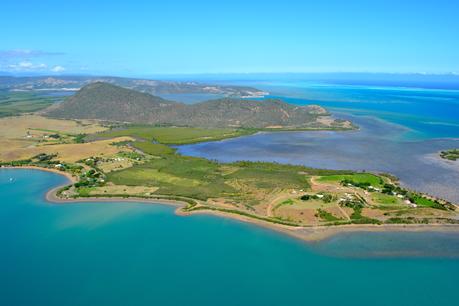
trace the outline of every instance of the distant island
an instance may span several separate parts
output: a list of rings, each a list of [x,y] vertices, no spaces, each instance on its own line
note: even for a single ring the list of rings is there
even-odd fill
[[[449,150],[442,151],[441,150],[440,155],[441,158],[453,161],[455,161],[459,159],[459,149],[451,149]]]
[[[352,228],[365,226],[448,225],[459,223],[456,205],[448,201],[401,187],[392,175],[341,170],[329,170],[266,162],[246,162],[222,163],[201,158],[184,156],[176,152],[176,145],[219,140],[247,135],[262,131],[293,130],[350,130],[355,128],[349,121],[332,118],[326,110],[318,106],[294,106],[279,100],[254,100],[226,98],[188,105],[107,83],[95,82],[85,86],[74,95],[37,113],[0,118],[0,166],[5,167],[32,167],[65,174],[71,179],[71,183],[48,194],[49,199],[56,202],[120,199],[180,205],[179,214],[206,213],[219,214],[272,227],[304,238],[303,232],[313,228],[329,228],[333,226]]]

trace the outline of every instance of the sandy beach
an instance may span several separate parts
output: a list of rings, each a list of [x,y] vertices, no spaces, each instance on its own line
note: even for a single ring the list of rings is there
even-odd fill
[[[296,227],[273,223],[263,221],[239,215],[217,211],[200,211],[185,213],[177,210],[176,213],[184,216],[196,214],[202,214],[215,215],[220,217],[224,217],[250,223],[283,233],[310,243],[320,241],[341,233],[368,232],[430,232],[434,231],[439,232],[457,232],[459,235],[459,225],[453,224],[404,224],[382,225],[369,224],[365,225],[354,224],[344,225],[322,226]]]

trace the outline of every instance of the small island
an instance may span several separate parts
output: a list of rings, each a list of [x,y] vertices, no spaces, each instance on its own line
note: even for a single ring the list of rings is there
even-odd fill
[[[449,150],[441,151],[440,153],[440,157],[447,160],[454,161],[458,160],[459,158],[459,149],[451,149]]]

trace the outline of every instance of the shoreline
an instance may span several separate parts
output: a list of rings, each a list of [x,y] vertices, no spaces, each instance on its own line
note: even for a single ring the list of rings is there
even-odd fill
[[[278,232],[303,241],[309,243],[314,243],[319,242],[343,233],[384,232],[454,232],[459,234],[459,225],[455,224],[387,224],[383,225],[369,224],[355,224],[341,225],[321,226],[297,227],[267,222],[239,215],[218,211],[203,210],[194,212],[176,212],[176,214],[184,216],[190,216],[196,214],[210,215],[239,221],[252,224]]]
[[[216,216],[251,224],[272,230],[309,243],[313,243],[322,241],[342,233],[371,232],[455,232],[459,233],[459,225],[455,224],[392,224],[388,225],[364,224],[363,225],[357,224],[322,226],[298,227],[268,222],[241,215],[212,210],[201,210],[188,212],[180,210],[186,206],[186,203],[175,200],[161,199],[150,199],[131,197],[94,197],[71,199],[63,199],[57,196],[57,191],[61,188],[67,186],[69,182],[75,183],[77,180],[70,174],[59,170],[32,166],[22,166],[18,167],[2,167],[1,169],[24,169],[44,171],[62,175],[70,181],[66,183],[52,188],[46,192],[45,199],[48,203],[59,204],[86,203],[91,203],[95,202],[102,203],[117,202],[154,204],[174,206],[176,208],[174,212],[177,216],[208,215]]]

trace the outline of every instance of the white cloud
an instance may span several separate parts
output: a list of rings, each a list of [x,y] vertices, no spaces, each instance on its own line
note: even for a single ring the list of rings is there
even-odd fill
[[[16,63],[6,66],[7,70],[13,72],[47,72],[45,71],[59,73],[65,71],[65,67],[64,67],[60,65],[48,66],[47,64],[43,63],[35,63],[28,61],[23,61]]]
[[[48,67],[47,65],[42,63],[36,64],[33,63],[28,61],[23,61],[16,64],[12,64],[8,65],[8,68],[12,70],[19,71],[27,71],[40,70],[44,70]]]
[[[63,66],[57,65],[51,68],[52,73],[53,72],[62,72],[66,70]]]

